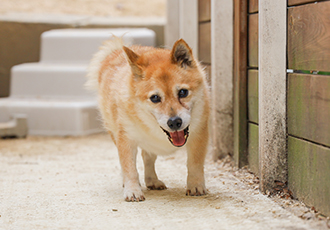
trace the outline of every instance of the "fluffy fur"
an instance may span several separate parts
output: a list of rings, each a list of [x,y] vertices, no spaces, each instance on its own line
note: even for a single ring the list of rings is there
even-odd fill
[[[209,94],[205,74],[197,60],[193,56],[192,51],[185,41],[181,39],[176,42],[171,50],[137,46],[125,47],[119,38],[107,42],[93,58],[89,68],[87,86],[97,90],[99,106],[104,123],[106,129],[117,146],[122,170],[124,189],[124,200],[129,201],[143,201],[145,198],[140,186],[136,164],[137,147],[142,147],[142,155],[145,167],[145,184],[150,189],[166,189],[165,184],[159,180],[155,172],[154,165],[157,155],[165,155],[173,153],[181,146],[186,146],[188,155],[187,165],[188,169],[187,186],[187,195],[202,195],[206,193],[204,178],[204,161],[207,150],[208,138]]]

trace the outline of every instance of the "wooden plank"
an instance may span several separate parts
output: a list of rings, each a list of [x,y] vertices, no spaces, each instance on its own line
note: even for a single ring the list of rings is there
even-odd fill
[[[305,202],[308,206],[313,207],[321,213],[327,216],[330,216],[330,149],[298,139],[289,136],[288,141],[288,184],[289,188],[293,193],[296,198]]]
[[[286,83],[287,79],[286,72],[286,66],[287,10],[287,0],[264,0],[259,2],[259,87],[259,155],[260,189],[263,193],[272,192],[275,186],[275,180],[282,181],[287,181],[287,168],[286,161],[287,157],[286,120]]]
[[[302,74],[288,74],[288,98],[287,102],[288,112],[288,133],[318,143],[325,145],[330,146],[330,76]]]
[[[198,2],[199,22],[203,22],[210,21],[211,19],[211,0],[198,0]]]
[[[330,26],[330,19],[329,15],[330,9],[330,1],[326,1],[315,4],[311,4],[294,7],[288,9],[288,68],[298,70],[307,70],[330,71],[330,30],[328,29]]]
[[[258,70],[249,70],[248,73],[248,120],[254,122],[254,123],[258,123],[258,78]]]
[[[258,0],[249,0],[249,13],[254,13],[258,12]]]
[[[203,62],[204,63],[210,64],[211,62],[211,22],[206,22],[208,23],[203,23],[199,24],[199,46],[198,44],[199,52],[198,50],[199,56],[199,60]]]
[[[258,125],[252,124],[253,123],[249,123],[248,126],[248,157],[249,167],[252,172],[259,176],[259,154],[258,150],[259,146],[259,136]]]
[[[288,5],[290,6],[304,4],[308,3],[312,3],[317,2],[317,1],[315,0],[288,0]],[[319,2],[323,0],[318,0],[318,1]]]
[[[234,150],[234,154],[233,158],[238,167],[241,167],[247,164],[247,97],[247,51],[247,0],[234,0],[234,84]]]
[[[249,23],[248,40],[248,66],[253,67],[258,67],[258,14],[253,14],[248,16]]]

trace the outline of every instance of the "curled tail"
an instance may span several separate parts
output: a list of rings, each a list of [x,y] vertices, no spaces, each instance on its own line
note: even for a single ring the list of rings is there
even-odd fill
[[[91,90],[97,90],[98,88],[98,79],[100,74],[100,70],[103,62],[105,58],[115,51],[115,50],[122,49],[123,45],[123,41],[122,38],[117,37],[113,35],[113,37],[109,40],[105,41],[96,54],[94,54],[93,58],[92,58],[87,71],[87,81],[85,84],[85,88]]]

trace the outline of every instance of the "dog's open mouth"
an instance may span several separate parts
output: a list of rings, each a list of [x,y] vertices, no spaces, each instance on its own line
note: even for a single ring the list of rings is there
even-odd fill
[[[169,140],[174,146],[178,147],[182,147],[186,142],[188,138],[189,134],[189,126],[185,129],[180,131],[170,132],[167,131],[161,127],[163,131],[167,134]]]

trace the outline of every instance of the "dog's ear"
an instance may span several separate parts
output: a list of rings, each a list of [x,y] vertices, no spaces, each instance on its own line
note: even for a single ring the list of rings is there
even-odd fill
[[[126,54],[127,60],[129,63],[131,67],[132,73],[133,73],[135,77],[142,77],[143,75],[143,71],[141,67],[138,63],[140,56],[130,49],[128,47],[124,46],[123,45],[123,49]]]
[[[173,47],[171,52],[171,56],[172,62],[177,64],[181,66],[182,68],[191,67],[196,67],[196,65],[192,52],[191,48],[188,45],[183,39],[178,39],[180,40],[176,41]]]

